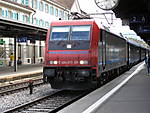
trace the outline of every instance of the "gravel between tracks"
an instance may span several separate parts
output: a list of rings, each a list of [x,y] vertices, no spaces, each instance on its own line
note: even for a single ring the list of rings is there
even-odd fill
[[[0,113],[5,111],[6,110],[16,106],[20,105],[24,103],[29,102],[39,97],[52,93],[52,91],[54,91],[49,84],[47,84],[37,87],[34,88],[33,93],[31,96],[29,93],[29,89],[24,91],[18,92],[20,93],[15,93],[13,94],[0,97]]]

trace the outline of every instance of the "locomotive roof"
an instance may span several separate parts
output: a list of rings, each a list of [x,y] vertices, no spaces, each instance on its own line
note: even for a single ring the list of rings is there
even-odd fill
[[[84,25],[91,24],[91,25],[95,23],[96,22],[92,19],[84,19],[86,20],[82,19],[84,20],[64,20],[54,21],[50,24],[53,26],[67,25],[82,25],[80,24]]]

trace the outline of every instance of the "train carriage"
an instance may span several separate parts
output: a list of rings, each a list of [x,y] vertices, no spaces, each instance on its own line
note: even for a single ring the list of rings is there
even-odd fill
[[[101,33],[101,36],[99,42],[101,46],[99,46],[99,51],[100,49],[99,56],[100,60],[99,64],[102,64],[99,66],[103,68],[102,72],[104,72],[114,69],[127,65],[127,44],[125,39],[109,32],[104,30],[101,30],[100,35]]]
[[[141,58],[141,49],[140,51],[141,48],[139,44],[135,42],[132,42],[132,41],[128,39],[127,41],[128,45],[128,50],[127,48],[128,52],[128,65],[131,66],[135,65],[136,63],[140,62]]]

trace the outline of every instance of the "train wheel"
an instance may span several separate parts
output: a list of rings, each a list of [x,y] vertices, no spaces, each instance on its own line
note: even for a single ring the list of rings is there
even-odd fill
[[[109,74],[105,73],[103,75],[103,80],[104,84],[107,83],[108,79],[108,75]]]

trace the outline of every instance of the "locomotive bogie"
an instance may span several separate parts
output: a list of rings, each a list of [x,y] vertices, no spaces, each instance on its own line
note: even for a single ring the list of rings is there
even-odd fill
[[[53,69],[44,69],[43,72],[44,76],[48,77],[51,78],[49,77],[54,77],[55,75],[55,70]]]
[[[97,75],[94,73],[92,73],[96,71],[93,71],[89,68],[77,68],[79,67],[72,68],[68,68],[64,67],[60,68],[61,67],[57,68],[54,67],[53,69],[47,68],[44,69],[44,75],[46,80],[44,81],[50,82],[51,86],[54,88],[62,88],[60,89],[66,88],[66,89],[71,87],[75,89],[80,89],[80,87],[82,87],[82,89],[87,89],[88,87],[86,88],[83,87],[78,84],[86,85],[89,84],[91,85],[89,87],[93,87],[96,85],[92,85],[94,83],[95,84],[94,82],[95,80],[93,79],[97,77],[93,75]],[[69,84],[72,86],[67,86],[67,84]],[[90,83],[88,82],[91,81]],[[93,83],[91,82],[93,81]]]

